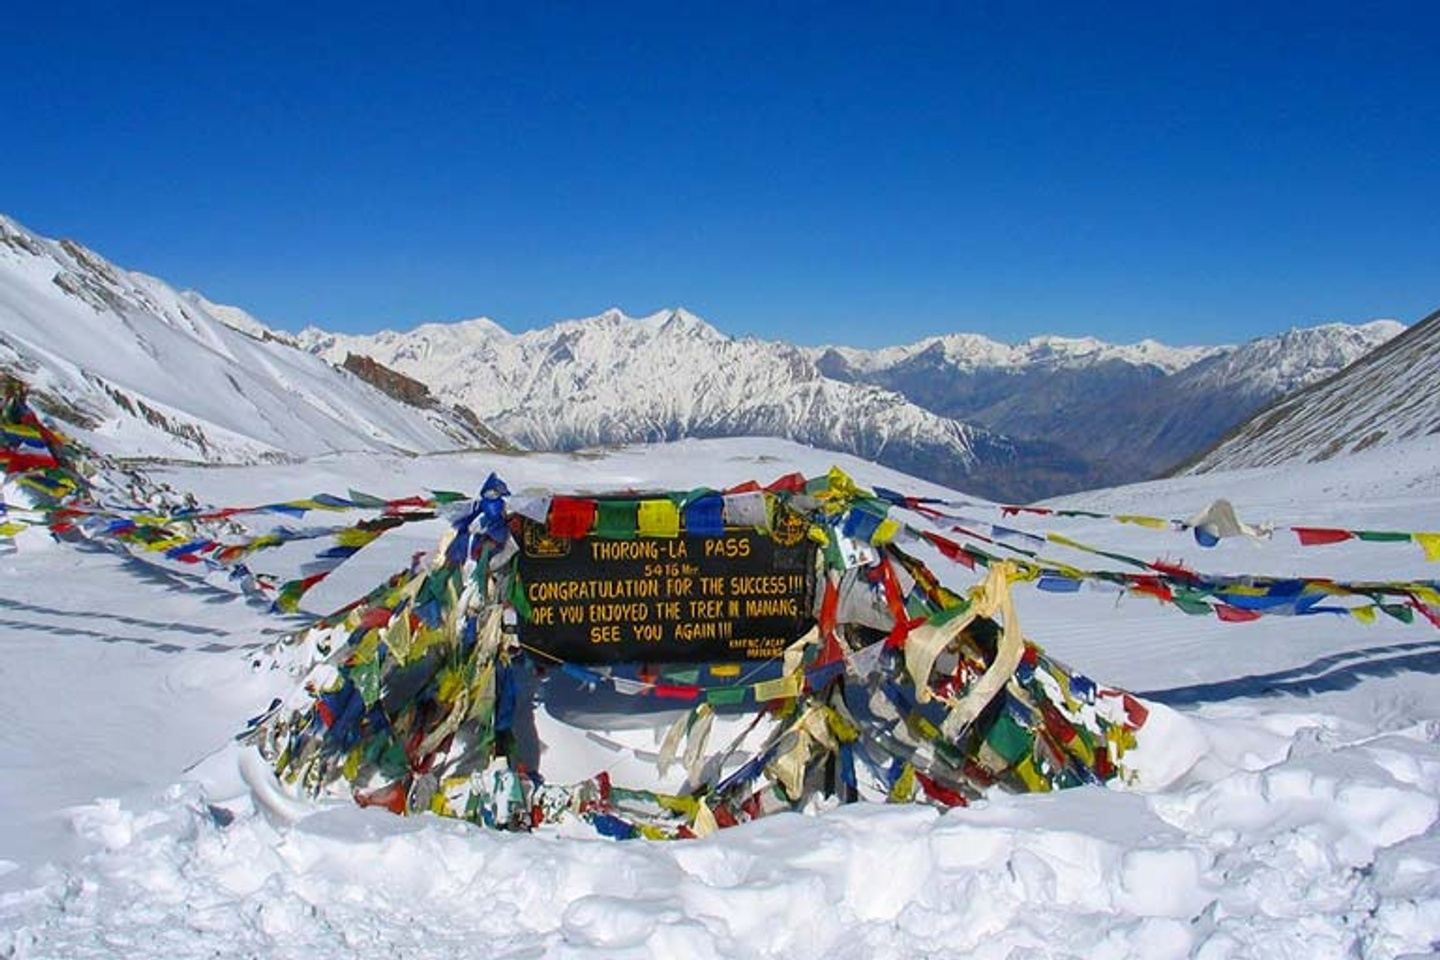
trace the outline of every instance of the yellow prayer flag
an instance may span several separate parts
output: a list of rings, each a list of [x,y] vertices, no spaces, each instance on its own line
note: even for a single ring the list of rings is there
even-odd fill
[[[1049,792],[1053,789],[1050,781],[1040,774],[1034,763],[1033,757],[1027,755],[1013,767],[1014,772],[1031,792]]]
[[[1440,532],[1419,532],[1411,534],[1412,538],[1421,546],[1427,561],[1440,561]]]
[[[705,837],[719,830],[718,824],[710,808],[702,801],[697,806],[696,812],[691,824],[692,832],[698,837]]]
[[[797,671],[773,680],[763,681],[755,684],[754,689],[756,700],[761,702],[798,696],[803,691],[804,677],[803,671]]]
[[[343,776],[348,780],[353,782],[358,777],[360,765],[363,759],[363,746],[357,743],[347,754],[342,767]]]
[[[1435,607],[1440,606],[1440,592],[1423,584],[1415,583],[1409,585],[1410,592],[1419,600],[1429,606]]]
[[[915,768],[907,761],[903,767],[900,775],[890,789],[888,796],[889,803],[909,803],[913,798],[916,787]]]
[[[637,508],[637,531],[640,536],[672,538],[677,537],[680,531],[680,511],[670,499],[641,500]]]
[[[1138,515],[1118,515],[1114,518],[1119,522],[1134,524],[1154,529],[1163,530],[1168,529],[1170,525],[1168,521],[1161,518]]]
[[[832,466],[827,475],[828,490],[820,495],[825,498],[831,498],[847,502],[862,496],[860,489],[846,473],[836,466]]]
[[[1376,606],[1364,606],[1358,607],[1350,608],[1350,612],[1354,619],[1366,624],[1371,624],[1375,622],[1376,618]]]
[[[384,531],[383,529],[367,529],[355,527],[338,531],[335,536],[336,545],[344,547],[362,548],[377,539]]]

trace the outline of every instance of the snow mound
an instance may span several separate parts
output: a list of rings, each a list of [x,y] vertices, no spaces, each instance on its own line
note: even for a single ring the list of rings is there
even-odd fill
[[[73,828],[95,848],[73,873],[54,871],[40,887],[0,902],[0,948],[12,956],[204,957],[250,955],[322,958],[384,953],[421,958],[462,955],[483,944],[488,956],[797,958],[953,955],[1002,958],[1023,954],[1096,957],[1283,956],[1292,955],[1394,957],[1429,948],[1440,927],[1440,845],[1434,838],[1440,775],[1437,729],[1420,727],[1307,754],[1296,749],[1258,770],[1234,769],[1176,792],[1151,796],[1087,788],[1044,797],[998,797],[978,808],[941,814],[927,808],[862,806],[830,810],[817,817],[781,815],[699,841],[661,845],[495,834],[426,816],[409,820],[349,806],[323,810],[288,828],[275,828],[241,799],[218,805],[195,785],[175,787],[156,808],[136,813],[106,800],[70,810]]]

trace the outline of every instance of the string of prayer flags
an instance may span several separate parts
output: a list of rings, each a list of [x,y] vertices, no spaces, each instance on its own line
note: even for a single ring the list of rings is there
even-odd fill
[[[1104,520],[1160,531],[1190,532],[1199,545],[1212,548],[1224,539],[1240,535],[1255,540],[1268,538],[1277,530],[1288,530],[1295,533],[1301,546],[1319,546],[1340,543],[1353,539],[1373,543],[1414,543],[1420,546],[1427,561],[1440,561],[1440,531],[1376,531],[1352,528],[1338,528],[1309,525],[1279,526],[1272,524],[1248,524],[1239,519],[1233,506],[1228,500],[1220,499],[1189,519],[1173,519],[1141,514],[1115,514],[1079,509],[1054,508],[911,496],[878,486],[874,491],[876,498],[894,506],[916,512],[932,520],[952,520],[974,526],[991,526],[997,539],[1027,533],[1003,526],[979,524],[968,518],[947,513],[939,509],[998,510],[1003,517],[1029,516]],[[1028,534],[1043,540],[1047,535]]]

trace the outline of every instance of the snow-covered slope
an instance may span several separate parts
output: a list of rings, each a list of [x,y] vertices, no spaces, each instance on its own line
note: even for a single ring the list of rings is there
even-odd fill
[[[1349,366],[1338,363],[1344,354],[1333,356],[1339,373],[1286,397],[1250,419],[1204,455],[1188,472],[1200,472],[1278,464],[1299,460],[1316,461],[1398,441],[1440,432],[1440,312],[1435,313]],[[1270,358],[1279,378],[1286,375],[1276,358]],[[1221,377],[1230,371],[1215,371]]]
[[[0,215],[0,369],[27,381],[40,393],[37,399],[98,448],[126,456],[152,456],[221,461],[250,461],[358,450],[434,451],[484,445],[463,421],[442,408],[420,409],[400,404],[353,376],[300,349],[238,308],[219,306],[192,292],[178,292],[156,278],[120,269],[77,243],[44,239]]]
[[[440,397],[471,407],[485,421],[527,446],[540,449],[569,450],[595,445],[728,436],[771,436],[854,454],[978,492],[1023,499],[1041,491],[1019,474],[1026,464],[1069,469],[1045,443],[1018,444],[980,428],[927,411],[891,391],[873,385],[844,383],[822,375],[807,351],[789,344],[728,337],[694,315],[680,309],[635,319],[613,309],[596,317],[561,322],[540,330],[511,335],[489,319],[422,326],[408,333],[385,332],[367,337],[337,335],[310,328],[300,334],[301,343],[335,363],[350,353],[367,355],[428,385]]]
[[[1053,594],[1025,585],[1015,595],[1026,634],[1089,675],[1177,705],[1176,748],[1204,751],[1189,775],[1159,792],[1087,787],[1044,795],[995,795],[962,810],[860,804],[807,816],[780,814],[699,840],[668,843],[500,833],[428,816],[398,818],[378,809],[332,809],[280,827],[252,808],[219,762],[194,763],[225,745],[244,722],[294,681],[281,670],[252,670],[253,646],[275,622],[232,596],[109,554],[32,539],[0,563],[0,668],[17,677],[0,702],[0,957],[20,958],[455,957],[802,960],[921,957],[1253,958],[1432,957],[1440,934],[1440,635],[1422,622],[1273,617],[1238,625],[1111,593]],[[780,441],[731,440],[639,447],[582,459],[554,455],[403,458],[351,455],[293,465],[164,469],[164,480],[214,502],[275,500],[353,485],[388,497],[427,488],[466,489],[497,468],[514,488],[682,488],[826,469],[830,456]],[[1245,519],[1399,529],[1440,509],[1440,436],[1318,464],[1188,477],[1073,497],[1072,507],[1184,517],[1218,497],[1229,497]],[[1281,537],[1259,544],[1229,539],[1207,552],[1182,535],[1078,517],[1055,521],[1068,536],[1143,557],[1161,554],[1201,568],[1383,579],[1427,575],[1414,545],[1359,543],[1308,549]],[[358,592],[434,541],[407,526],[382,540]],[[647,730],[644,753],[589,739],[585,772],[654,763]],[[841,457],[858,481],[940,497],[954,494]],[[974,577],[953,563],[935,571],[959,590]],[[680,711],[656,719],[659,733]]]

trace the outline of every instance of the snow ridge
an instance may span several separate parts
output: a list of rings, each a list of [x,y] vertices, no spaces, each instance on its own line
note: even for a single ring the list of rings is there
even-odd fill
[[[1333,375],[1285,398],[1250,419],[1199,459],[1187,472],[1196,473],[1280,464],[1303,460],[1312,462],[1440,432],[1440,310],[1382,346],[1347,366],[1339,363]]]
[[[0,215],[0,370],[25,379],[88,441],[101,450],[127,456],[169,457],[217,462],[252,462],[357,450],[435,451],[483,445],[463,420],[440,408],[423,410],[399,404],[357,378],[296,347],[291,337],[276,333],[241,309],[214,304],[194,291],[179,292],[154,277],[121,269],[78,243],[40,238],[9,218]]]
[[[1136,365],[1149,365],[1168,373],[1175,373],[1206,357],[1225,351],[1226,347],[1204,346],[1172,347],[1148,338],[1132,344],[1110,344],[1093,337],[1073,338],[1050,335],[1032,337],[1017,344],[1007,344],[979,334],[958,333],[926,338],[908,345],[869,350],[829,345],[812,351],[817,360],[829,353],[841,359],[857,374],[872,374],[895,367],[922,354],[942,357],[947,364],[958,369],[1047,367],[1051,368],[1080,367],[1115,361]]]

